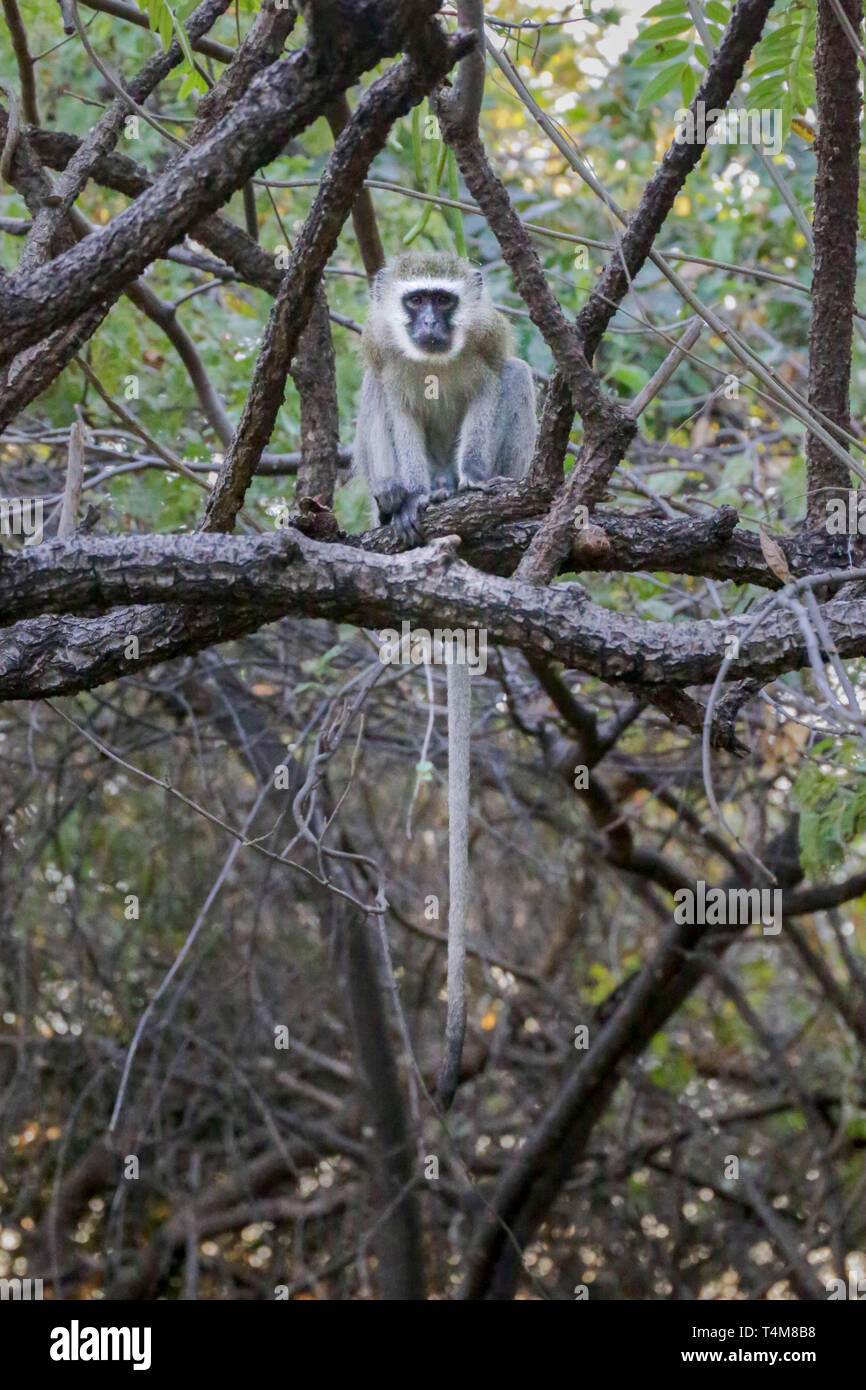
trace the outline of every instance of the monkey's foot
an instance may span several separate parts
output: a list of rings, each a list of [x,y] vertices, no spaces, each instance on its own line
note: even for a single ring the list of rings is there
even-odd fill
[[[401,542],[406,545],[416,546],[424,543],[421,527],[423,514],[430,496],[424,491],[409,491],[400,484],[393,483],[376,496],[376,500],[381,523],[390,525]]]
[[[464,479],[459,482],[459,491],[477,491],[483,493],[495,493],[505,479],[498,476],[497,477],[485,480],[480,480]]]

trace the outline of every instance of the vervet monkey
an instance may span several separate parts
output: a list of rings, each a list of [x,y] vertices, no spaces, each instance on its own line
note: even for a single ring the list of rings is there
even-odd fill
[[[535,390],[529,365],[513,355],[509,323],[493,306],[482,274],[467,261],[446,253],[403,253],[375,277],[372,284],[370,308],[362,337],[362,350],[367,367],[362,385],[355,444],[355,467],[365,478],[383,524],[391,524],[405,543],[422,543],[421,517],[428,502],[442,500],[460,488],[481,487],[493,477],[519,478],[526,472],[533,454],[536,434]]]
[[[533,454],[537,429],[533,378],[528,364],[513,356],[510,326],[493,305],[482,274],[467,261],[446,253],[402,253],[373,279],[369,312],[361,339],[365,365],[355,439],[355,469],[364,476],[382,524],[390,524],[404,543],[421,544],[423,512],[429,502],[443,500],[458,489],[482,488],[494,477],[520,478],[526,473]],[[441,1105],[449,1106],[458,1082],[466,1020],[464,974],[468,879],[468,836],[470,723],[471,707],[469,666],[448,663],[449,819],[449,906],[446,1034],[438,1086]]]

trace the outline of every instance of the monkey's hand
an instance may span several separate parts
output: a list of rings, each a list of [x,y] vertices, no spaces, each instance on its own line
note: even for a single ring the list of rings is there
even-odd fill
[[[375,496],[380,522],[384,525],[390,525],[402,543],[409,545],[423,545],[423,536],[421,528],[421,520],[429,499],[429,494],[420,490],[411,491],[397,483],[393,483]]]

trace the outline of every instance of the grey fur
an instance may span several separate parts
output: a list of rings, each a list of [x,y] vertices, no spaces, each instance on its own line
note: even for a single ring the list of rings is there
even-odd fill
[[[469,894],[468,831],[469,813],[471,698],[470,672],[466,665],[449,664],[447,670],[448,730],[449,866],[449,902],[447,970],[447,1012],[444,1044],[437,1085],[439,1103],[446,1110],[450,1107],[459,1082],[467,1015],[465,995],[465,944]]]
[[[511,356],[511,335],[507,322],[494,308],[481,273],[454,256],[407,253],[376,276],[362,344],[367,366],[362,386],[355,441],[355,468],[365,478],[382,522],[390,522],[407,542],[421,543],[421,515],[431,496],[439,500],[459,488],[479,487],[495,476],[523,477],[532,458],[536,435],[535,393],[531,370],[521,359]],[[446,353],[422,353],[410,339],[401,299],[405,288],[417,283],[446,283],[459,297],[452,348]]]

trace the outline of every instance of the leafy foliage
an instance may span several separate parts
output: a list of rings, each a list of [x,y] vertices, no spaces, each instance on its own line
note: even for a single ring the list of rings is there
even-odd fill
[[[160,36],[164,47],[168,48],[175,37],[184,53],[185,70],[178,97],[183,100],[193,90],[207,91],[207,82],[197,67],[195,58],[183,23],[195,8],[196,0],[181,0],[173,7],[168,0],[139,0],[139,7],[147,14],[151,29]]]
[[[659,66],[659,70],[648,80],[638,99],[639,109],[652,105],[679,86],[684,106],[690,105],[709,60],[705,40],[710,40],[715,48],[730,18],[731,6],[719,0],[693,7],[687,0],[663,0],[648,11],[637,42],[639,53],[633,66]],[[781,110],[783,133],[787,137],[795,117],[803,117],[815,100],[814,71],[813,67],[816,20],[815,0],[787,0],[776,12],[754,51],[748,72],[748,94],[750,107]]]
[[[809,875],[818,877],[842,862],[852,842],[866,831],[866,749],[861,741],[852,738],[843,740],[824,739],[815,745],[809,758],[800,769],[792,793],[793,804],[800,810],[800,841],[803,867]]]
[[[817,6],[810,0],[793,0],[785,9],[783,19],[763,37],[756,50],[750,73],[749,99],[751,104],[760,108],[781,108],[784,130],[787,135],[795,116],[803,117],[815,101],[814,55]]]
[[[730,7],[722,0],[713,0],[699,7],[702,23],[699,29],[687,0],[662,0],[647,12],[645,18],[654,22],[641,29],[638,44],[641,51],[634,61],[635,66],[660,66],[660,70],[649,80],[641,94],[638,103],[639,110],[651,105],[679,85],[684,106],[691,104],[697,90],[701,74],[707,68],[708,56],[703,40],[707,36],[716,46],[730,17]]]
[[[171,1210],[193,1201],[190,1154],[203,1154],[202,1194],[302,1120],[325,1146],[284,1178],[290,1194],[324,1200],[316,1221],[254,1221],[201,1247],[204,1297],[251,1290],[286,1268],[316,1271],[324,1296],[358,1295],[358,1276],[375,1222],[358,1153],[357,1063],[342,1014],[341,907],[316,883],[250,851],[284,846],[292,801],[246,839],[262,758],[315,771],[316,810],[361,882],[376,862],[387,871],[394,990],[423,1063],[439,1043],[442,920],[425,909],[446,894],[442,673],[389,673],[369,685],[364,731],[320,764],[371,660],[368,634],[292,618],[242,641],[76,699],[70,728],[50,708],[4,710],[3,861],[0,1008],[13,1105],[4,1107],[1,1193],[16,1213],[56,1200],[55,1179],[78,1162],[87,1133],[103,1137],[126,1044],[202,913],[213,916],[144,1040],[129,1105],[155,1166],[123,1196],[122,1234],[111,1198],[86,1210],[66,1246],[94,1266],[93,1296],[103,1295],[119,1265],[156,1245]],[[553,758],[575,731],[507,648],[474,683],[473,935],[480,949],[468,965],[471,1043],[492,1034],[454,1128],[460,1173],[496,1177],[559,1089],[577,1024],[604,1017],[665,935],[669,918],[652,866],[662,860],[720,883],[732,871],[722,827],[711,817],[691,736],[618,685],[564,671],[567,689],[607,730],[624,729],[591,775],[595,807],[561,787]],[[769,1282],[752,1252],[757,1224],[719,1183],[719,1155],[744,1136],[770,1202],[785,1193],[784,1221],[823,1244],[828,1189],[842,1186],[852,1246],[862,1250],[862,1051],[792,954],[747,933],[727,957],[744,997],[783,1040],[805,1095],[821,1094],[841,1117],[830,1146],[800,1111],[751,1025],[714,984],[698,989],[622,1072],[588,1161],[526,1263],[554,1294],[568,1297],[585,1264],[601,1297],[732,1296],[731,1249],[741,1250],[739,1291],[768,1298]],[[673,100],[692,101],[733,6],[670,0],[650,8],[630,49],[617,10],[546,3],[489,0],[489,29],[564,140],[585,151],[610,195],[630,215],[670,139]],[[794,530],[804,510],[803,427],[738,375],[723,339],[708,331],[642,417],[634,449],[610,481],[612,507],[678,519],[734,504],[743,522]],[[801,228],[750,150],[710,148],[687,180],[657,243],[680,275],[786,382],[804,386],[811,267]],[[713,761],[728,827],[759,850],[799,808],[803,868],[818,881],[859,851],[866,826],[866,756],[858,739],[823,740],[809,723],[813,692],[808,671],[788,676],[780,694],[802,701],[792,715],[770,703],[742,715],[755,757]],[[4,440],[3,465],[60,492],[69,424],[79,410],[110,457],[88,466],[87,492],[106,531],[184,531],[201,516],[201,490],[148,457],[148,449],[72,364]],[[482,115],[483,139],[566,313],[579,312],[620,231],[491,64]],[[457,249],[483,265],[523,355],[541,379],[553,365],[424,105],[399,122],[369,174],[385,249]],[[183,460],[216,469],[223,447],[176,351],[158,326],[121,298],[82,353],[113,403]],[[176,312],[232,422],[240,418],[271,304],[263,292],[166,258],[147,269],[147,285]],[[809,141],[815,1],[793,0],[777,7],[741,90],[751,103],[779,106],[796,135],[779,164],[790,200],[808,213],[815,162]],[[191,49],[184,27],[195,0],[139,0],[153,33],[94,10],[86,19],[93,48],[125,78],[176,39],[184,57],[153,99],[163,127],[186,139],[210,62]],[[627,295],[595,359],[606,389],[630,401],[663,360],[685,316],[677,289],[649,265]],[[223,211],[270,252],[295,238],[331,149],[331,131],[318,121]],[[60,42],[57,0],[22,0],[44,124],[84,137],[106,95],[78,41]],[[747,612],[767,591],[668,572],[579,575],[592,597],[643,623]],[[355,344],[368,290],[350,222],[327,268],[343,444],[350,445],[361,370]],[[469,1210],[444,1183],[445,1207],[431,1190],[431,1249],[454,1281]],[[268,528],[293,505],[292,476],[260,476],[247,494],[249,516]],[[2,268],[13,269],[29,208],[6,182],[0,188]],[[145,124],[118,149],[157,172],[176,152]],[[128,200],[92,179],[77,201],[91,222],[106,226]],[[300,448],[299,405],[290,382],[270,446],[277,453]],[[370,504],[355,480],[338,488],[338,520],[349,531],[367,526]],[[214,25],[213,38],[235,46],[260,4],[243,0]],[[273,1074],[272,1022],[288,1016],[299,1046]],[[421,1152],[439,1151],[443,1129],[424,1120],[411,1136]],[[854,414],[864,414],[866,370],[855,343]],[[851,957],[862,961],[864,905],[853,903]],[[183,1292],[181,1258],[165,1271],[160,1297]],[[245,827],[237,859],[226,862],[226,827]],[[8,44],[0,50],[0,74],[15,85],[17,66]],[[196,816],[171,788],[216,811],[218,821]],[[127,892],[141,899],[140,930],[126,916]],[[809,1175],[840,1154],[826,1187]],[[29,1124],[36,1079],[46,1114]],[[827,967],[843,980],[845,960],[829,951]],[[0,1241],[0,1277],[16,1255]]]

